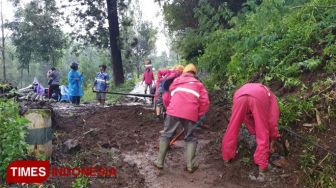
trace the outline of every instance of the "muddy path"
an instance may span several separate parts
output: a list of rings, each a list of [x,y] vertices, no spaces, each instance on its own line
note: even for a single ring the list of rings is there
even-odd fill
[[[196,159],[199,164],[199,169],[191,175],[185,171],[184,140],[178,140],[168,152],[163,170],[158,170],[152,165],[157,155],[160,132],[163,127],[163,122],[155,122],[153,110],[148,106],[114,106],[102,108],[98,107],[93,109],[93,107],[80,106],[75,108],[58,108],[54,110],[53,126],[54,130],[52,165],[96,165],[115,166],[117,170],[117,176],[113,178],[89,178],[90,187],[164,187],[168,188],[185,187],[259,187],[299,187],[300,183],[297,178],[301,176],[290,169],[280,169],[272,168],[266,181],[262,182],[252,181],[248,176],[257,172],[257,167],[251,162],[242,162],[247,158],[243,153],[238,155],[237,159],[227,166],[221,161],[220,144],[226,123],[221,116],[222,109],[213,108],[210,112],[209,120],[205,123],[211,128],[198,130],[199,140]],[[48,182],[59,187],[70,187],[75,178],[52,177]],[[67,150],[64,143],[70,139],[77,141],[78,146],[72,150]]]

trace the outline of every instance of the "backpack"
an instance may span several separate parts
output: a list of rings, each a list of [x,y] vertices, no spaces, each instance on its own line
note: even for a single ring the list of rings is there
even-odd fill
[[[177,76],[173,76],[175,77],[170,77],[169,79],[169,77],[162,81],[161,85],[163,92],[165,92],[169,91],[169,88],[172,83],[176,77],[179,77]]]

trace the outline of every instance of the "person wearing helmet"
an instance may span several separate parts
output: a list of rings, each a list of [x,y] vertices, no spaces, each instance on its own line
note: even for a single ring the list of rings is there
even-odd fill
[[[156,120],[159,121],[161,120],[160,115],[162,112],[160,111],[164,109],[162,108],[166,108],[166,104],[165,106],[164,103],[163,95],[167,95],[165,93],[168,91],[169,87],[169,86],[175,78],[179,76],[183,71],[184,67],[183,65],[176,65],[171,69],[167,69],[159,70],[156,84],[156,91],[154,97],[155,104],[156,108],[155,107],[156,113]],[[164,85],[167,87],[163,88],[163,86]]]
[[[257,147],[254,156],[254,161],[259,167],[261,174],[267,169],[268,165],[270,149],[275,141],[279,136],[278,125],[279,113],[279,109],[276,98],[269,88],[259,83],[249,83],[244,85],[235,92],[233,99],[233,103],[231,119],[222,141],[222,157],[224,161],[228,162],[235,157],[237,148],[238,136],[241,124],[244,123],[249,133],[256,136]]]
[[[197,143],[197,138],[194,131],[194,124],[208,111],[209,105],[209,100],[208,93],[204,85],[199,80],[195,78],[197,72],[196,67],[192,64],[188,64],[184,69],[182,74],[173,81],[169,88],[170,97],[167,108],[167,116],[164,123],[164,130],[160,137],[160,143],[159,154],[157,159],[154,164],[157,168],[162,169],[164,165],[164,161],[169,145],[171,139],[178,126],[182,125],[185,131],[185,135],[184,139],[186,143],[187,165],[187,171],[192,173],[198,168],[194,160],[196,151]]]
[[[82,86],[83,82],[84,79],[82,74],[78,71],[78,64],[74,62],[75,63],[72,63],[70,67],[71,69],[69,73],[68,74],[68,87],[70,100],[72,104],[74,104],[79,105],[81,96],[83,96],[83,90]]]
[[[166,77],[162,82],[161,96],[162,100],[163,107],[166,109],[168,105],[170,98],[169,88],[172,83],[174,80],[176,78],[182,74],[184,69],[184,66],[182,65],[177,65],[173,67],[173,69]]]

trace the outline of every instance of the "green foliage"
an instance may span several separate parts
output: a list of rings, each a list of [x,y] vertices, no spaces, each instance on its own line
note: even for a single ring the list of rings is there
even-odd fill
[[[336,61],[334,60],[330,61],[329,60],[324,68],[324,70],[328,73],[335,73],[336,71]]]
[[[14,45],[16,46],[16,50],[20,64],[20,69],[27,69],[29,71],[31,62],[35,61],[40,62],[45,62],[46,64],[55,66],[59,61],[63,54],[63,49],[66,45],[66,40],[60,28],[57,18],[60,14],[56,8],[56,4],[54,0],[45,0],[42,2],[35,0],[30,2],[23,8],[19,8],[16,14],[15,21],[9,24],[9,28],[13,30],[12,36]]]
[[[328,128],[325,124],[321,124],[319,125],[315,125],[314,128],[321,132],[325,132],[329,129]]]
[[[313,152],[314,148],[311,144],[307,144],[306,146],[305,144],[305,148],[306,148],[300,156],[299,163],[301,168],[306,169],[306,167],[316,164],[317,160],[316,157]]]
[[[333,44],[326,46],[323,50],[323,54],[326,55],[333,57],[335,57],[336,55],[336,45],[334,44]],[[334,34],[332,40],[335,40]]]
[[[133,80],[129,80],[127,81],[123,84],[119,86],[114,86],[109,90],[115,92],[128,93],[134,88],[136,81],[134,78]],[[122,96],[118,95],[108,95],[107,97],[107,101],[111,103],[114,103],[121,99]]]
[[[208,34],[217,30],[230,27],[231,25],[229,22],[233,15],[241,10],[244,0],[234,1],[206,0],[174,0],[164,2],[163,8],[165,21],[171,34],[175,37],[173,48],[178,51],[182,58],[183,58],[190,62],[196,63],[198,57],[203,54],[206,41],[209,40]]]
[[[26,128],[25,126],[29,121],[19,116],[19,109],[18,104],[11,100],[4,100],[0,99],[0,158],[1,163],[0,170],[1,178],[5,178],[7,166],[9,165],[9,163],[15,160],[22,159],[24,158],[27,152],[27,148],[28,146],[25,142]]]
[[[335,31],[335,24],[332,19],[336,15],[332,8],[319,8],[323,6],[327,7],[333,3],[327,0],[319,0],[317,4],[314,0],[309,0],[299,3],[295,1],[266,0],[253,11],[247,12],[231,19],[233,27],[229,29],[217,30],[203,37],[205,49],[203,55],[197,59],[199,66],[214,74],[215,81],[228,83],[228,86],[239,85],[250,79],[254,75],[259,72],[263,72],[264,76],[263,81],[267,82],[279,80],[288,88],[300,86],[302,83],[299,76],[303,71],[314,71],[323,65],[325,60],[330,71],[333,70],[334,64],[334,36],[329,33]],[[327,56],[324,60],[322,56]]]
[[[80,69],[81,73],[84,75],[85,79],[84,85],[92,84],[94,81],[97,72],[99,72],[99,65],[104,64],[108,67],[106,71],[109,75],[111,80],[112,80],[112,70],[109,56],[107,50],[101,50],[94,48],[87,48],[83,50],[83,51],[78,57],[80,65],[79,69]],[[69,66],[66,67],[68,74],[68,71],[70,71]]]
[[[137,34],[134,39],[134,42],[131,49],[133,56],[133,62],[129,65],[131,66],[135,64],[136,69],[137,73],[137,77],[138,75],[139,77],[142,70],[144,57],[145,58],[147,58],[149,54],[153,51],[155,47],[156,37],[157,32],[154,28],[152,24],[148,22],[141,22],[137,27]]]
[[[83,92],[83,98],[82,96],[81,101],[86,102],[95,102],[96,98],[96,94],[92,91],[92,84],[88,84],[90,85],[87,85],[87,87],[84,87]]]
[[[284,127],[290,127],[296,125],[297,122],[304,117],[313,117],[314,113],[315,113],[313,109],[314,105],[314,101],[312,100],[302,100],[302,98],[294,96],[291,96],[285,100],[281,100],[279,101],[280,113],[281,111],[279,123],[281,129],[282,125]]]
[[[203,40],[205,40],[196,33],[198,32],[190,31],[184,35],[180,36],[180,40],[178,40],[173,43],[174,47],[179,53],[182,57],[184,59],[185,59],[190,62],[195,62],[195,58],[202,54],[203,52],[204,44]]]
[[[247,166],[251,165],[251,158],[247,157],[243,157],[241,160],[244,165]]]
[[[311,71],[317,70],[316,69],[320,64],[321,66],[322,61],[318,59],[309,59],[307,60],[306,60],[303,62],[298,63],[300,67],[303,67],[301,68]]]
[[[332,82],[334,82],[332,78],[325,78],[327,79],[319,80],[317,81],[312,84],[312,92],[317,93],[321,92],[321,88],[322,90],[328,87],[334,83]]]
[[[75,180],[74,183],[73,181],[71,187],[74,188],[85,188],[89,187],[89,179],[86,177],[82,176],[78,176]]]
[[[79,41],[85,45],[85,46],[89,46],[93,45],[102,48],[107,49],[109,46],[109,42],[110,38],[109,33],[108,15],[107,8],[109,9],[105,0],[88,1],[74,0],[70,0],[61,3],[63,9],[62,11],[66,12],[65,17],[65,22],[73,29],[71,33],[71,37]],[[127,14],[128,7],[131,1],[121,0],[117,0],[117,8],[122,18],[120,22],[123,26],[128,25],[132,23]]]
[[[196,17],[198,22],[198,26],[197,31],[198,29],[201,33],[206,32],[211,32],[220,29],[228,27],[228,20],[230,20],[233,15],[233,11],[231,10],[230,9],[227,3],[223,3],[219,2],[212,3],[208,1],[200,1],[198,5],[194,10],[194,17]]]
[[[309,143],[305,145],[305,149],[306,148],[300,156],[299,163],[301,169],[305,172],[306,178],[306,182],[305,182],[308,187],[319,187],[324,188],[335,187],[336,185],[336,179],[335,172],[336,168],[335,165],[329,165],[335,163],[335,156],[332,155],[328,153],[320,160],[317,159],[316,152],[316,148],[310,143]]]
[[[305,74],[323,71],[334,73],[336,69],[336,51],[335,42],[336,22],[335,0],[292,0],[288,1],[278,0],[264,0],[257,7],[255,1],[247,1],[239,12],[228,10],[216,11],[217,7],[227,8],[224,4],[212,6],[211,1],[200,1],[194,10],[198,27],[184,28],[182,34],[178,35],[178,52],[186,60],[197,64],[199,69],[211,73],[204,82],[210,90],[220,89],[221,93],[225,93],[227,100],[232,96],[233,91],[250,79],[261,74],[259,81],[269,84],[284,86],[280,93],[292,92],[293,96],[287,95],[279,103],[281,113],[280,117],[279,128],[296,126],[302,120],[308,121],[316,119],[314,108],[318,106],[321,96],[316,96],[305,99],[306,94],[318,94],[324,86],[330,86],[328,80],[314,84],[313,91],[306,89],[311,83],[310,79],[306,84]],[[321,168],[320,159],[314,152],[315,148],[308,148],[303,153],[300,159],[300,165],[307,176],[308,187],[335,187],[335,167],[329,163],[336,161],[327,157],[323,163],[327,164]],[[327,126],[322,124],[315,127],[319,131],[325,131]],[[329,106],[328,113],[333,111]],[[170,14],[169,19],[175,18]]]
[[[175,0],[170,2],[166,1],[163,6],[164,17],[167,25],[169,29],[171,32],[184,30],[186,28],[195,28],[197,25],[197,19],[194,18],[194,14],[193,10],[197,7],[199,0]]]
[[[150,56],[151,62],[152,60],[153,67],[155,70],[159,70],[163,68],[168,68],[172,67],[177,64],[181,63],[183,64],[186,62],[179,62],[179,57],[175,52],[171,51],[169,54],[169,56],[166,52],[162,52],[161,55],[155,55]]]

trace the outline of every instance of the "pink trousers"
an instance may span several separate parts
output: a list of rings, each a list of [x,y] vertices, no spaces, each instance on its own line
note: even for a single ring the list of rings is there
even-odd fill
[[[244,95],[233,101],[233,107],[232,112],[231,119],[222,141],[222,156],[223,160],[230,160],[234,158],[236,154],[239,133],[242,123],[246,124],[247,128],[251,134],[256,134],[256,140],[257,146],[256,150],[254,154],[254,162],[258,165],[260,170],[267,168],[268,164],[269,152],[270,148],[269,133],[268,117],[268,113],[262,101],[259,101],[255,98],[248,95]]]

